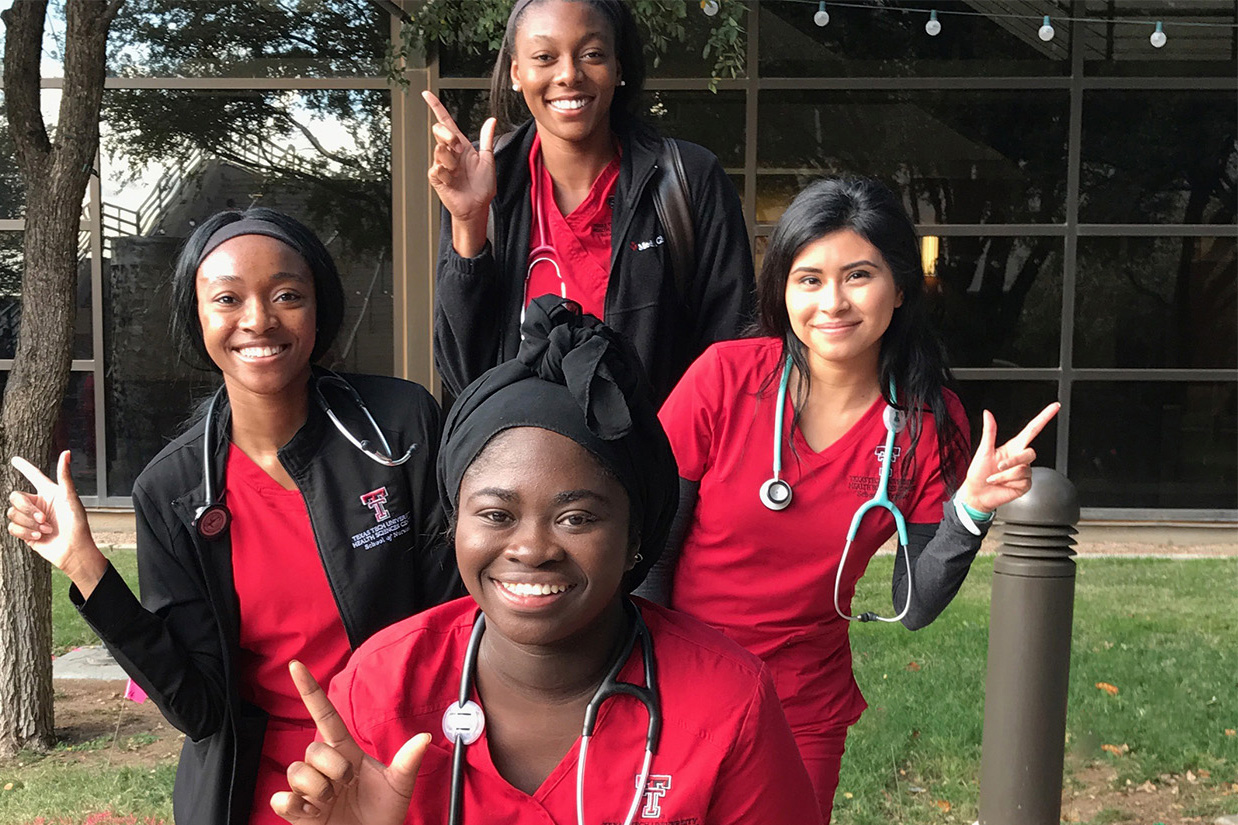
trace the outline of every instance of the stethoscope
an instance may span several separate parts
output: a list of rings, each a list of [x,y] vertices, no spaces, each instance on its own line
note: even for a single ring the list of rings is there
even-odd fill
[[[325,370],[311,379],[309,389],[311,395],[338,431],[355,447],[372,460],[386,467],[394,467],[405,463],[418,447],[413,443],[401,457],[395,458],[386,437],[359,394],[349,383],[336,373]],[[214,454],[214,420],[220,400],[227,388],[222,385],[212,397],[205,414],[203,442],[203,472],[205,495],[205,504],[196,511],[193,523],[200,536],[208,540],[216,539],[229,529],[232,514],[225,504],[217,499],[211,469],[211,461]],[[362,412],[377,435],[381,451],[372,448],[369,441],[356,438],[345,426],[331,408],[321,390],[323,385],[340,388]]]
[[[881,458],[881,468],[879,485],[872,498],[862,504],[856,511],[851,522],[836,573],[833,596],[836,613],[846,621],[868,621],[897,622],[906,616],[910,606],[912,587],[912,574],[908,546],[908,536],[904,516],[890,498],[888,492],[895,436],[905,428],[904,414],[888,404],[882,414],[887,436]],[[903,609],[895,617],[885,617],[869,611],[854,617],[841,609],[839,596],[843,574],[850,549],[865,515],[874,508],[887,509],[893,516],[906,568],[907,578],[907,593]],[[782,476],[782,441],[785,403],[792,362],[788,354],[781,376],[776,403],[773,451],[773,477],[762,484],[759,493],[760,501],[772,511],[780,511],[789,506],[792,498],[792,487]],[[897,403],[895,383],[890,379],[890,402]]]
[[[645,706],[648,716],[645,753],[634,796],[623,825],[632,825],[645,792],[653,758],[657,751],[662,721],[659,695],[656,688],[655,663],[652,638],[637,608],[626,597],[622,602],[631,622],[631,630],[618,656],[586,707],[576,774],[576,803],[577,825],[584,825],[584,782],[588,749],[601,706],[607,699],[621,694],[633,697]],[[485,616],[479,612],[475,620],[463,663],[458,700],[446,710],[443,719],[443,734],[454,743],[450,792],[449,825],[460,825],[462,817],[465,748],[480,738],[484,728],[484,713],[471,696],[478,652],[485,627]],[[645,678],[644,686],[618,681],[618,676],[638,641],[641,646]]]
[[[535,169],[530,176],[530,191],[537,230],[538,242],[530,252],[524,283],[520,314],[521,326],[525,318],[525,309],[529,301],[529,286],[535,266],[541,263],[548,263],[553,267],[559,282],[560,298],[567,299],[566,286],[557,258],[557,250],[548,238],[547,220],[544,205],[540,191],[540,170]]]

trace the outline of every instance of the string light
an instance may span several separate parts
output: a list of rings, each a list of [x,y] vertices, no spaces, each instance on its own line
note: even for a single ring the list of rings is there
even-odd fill
[[[819,27],[825,27],[830,22],[830,16],[826,8],[826,3],[822,0],[819,3],[817,11],[813,14],[813,22]]]
[[[1149,37],[1150,42],[1153,47],[1159,49],[1165,46],[1167,41],[1167,36],[1164,32],[1162,22],[1158,21],[1156,24],[1155,30]]]
[[[719,0],[702,0],[701,5],[702,10],[706,16],[712,17],[717,15],[720,10],[720,5]]]
[[[1038,35],[1041,40],[1045,42],[1051,41],[1055,35],[1055,31],[1051,23],[1049,14],[1043,17],[1043,23],[1038,31]]]
[[[934,37],[940,34],[942,28],[941,24],[938,20],[937,11],[932,9],[930,13],[930,18],[925,25],[925,30],[928,35]]]

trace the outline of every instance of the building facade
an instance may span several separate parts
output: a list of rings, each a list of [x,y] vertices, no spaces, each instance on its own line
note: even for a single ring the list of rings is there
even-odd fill
[[[1067,473],[1079,488],[1086,518],[1238,521],[1238,0],[957,0],[827,4],[828,25],[815,24],[819,3],[800,0],[721,1],[724,13],[711,18],[692,0],[675,30],[652,50],[644,116],[664,132],[701,143],[718,155],[742,198],[758,261],[778,216],[803,184],[826,174],[875,174],[899,192],[919,228],[935,311],[970,414],[992,409],[1006,437],[1051,399],[1064,408],[1036,443],[1041,462]],[[434,89],[471,135],[485,118],[490,54],[441,44],[399,84],[389,80],[384,58],[399,39],[399,23],[387,10],[363,0],[190,4],[161,0],[129,0],[113,28],[98,167],[83,210],[78,325],[71,382],[57,439],[74,450],[78,485],[89,505],[125,507],[137,472],[184,422],[215,379],[178,355],[168,336],[168,273],[177,248],[196,223],[218,209],[262,204],[300,215],[326,239],[345,277],[349,306],[330,364],[338,370],[396,374],[433,385],[430,329],[437,204],[426,180],[430,117],[417,92]],[[0,148],[0,383],[11,366],[20,314],[22,191],[8,149]],[[739,26],[730,59],[739,76],[714,79],[718,53],[700,55],[714,25]],[[59,93],[55,24],[48,34],[45,99],[52,118]],[[1168,40],[1159,49],[1148,40],[1159,21]],[[926,33],[930,7],[938,12],[939,34]],[[1044,15],[1051,16],[1052,40],[1040,36]]]

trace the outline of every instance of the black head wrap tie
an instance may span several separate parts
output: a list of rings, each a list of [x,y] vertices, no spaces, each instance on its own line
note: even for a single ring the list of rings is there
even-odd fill
[[[663,549],[678,500],[678,471],[671,448],[659,421],[638,357],[628,341],[591,316],[581,314],[579,304],[548,294],[530,303],[522,327],[522,341],[517,357],[488,371],[464,390],[446,419],[438,463],[438,479],[449,515],[454,519],[462,477],[493,436],[515,427],[537,427],[564,435],[582,445],[619,479],[631,500],[634,525],[639,528],[641,559],[623,580],[627,591],[638,585]]]

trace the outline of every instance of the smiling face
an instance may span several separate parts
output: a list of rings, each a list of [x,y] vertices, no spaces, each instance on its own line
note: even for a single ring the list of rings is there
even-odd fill
[[[792,331],[807,349],[810,366],[846,367],[876,371],[882,337],[890,325],[894,310],[902,304],[903,295],[896,285],[893,273],[878,249],[852,229],[840,229],[805,245],[792,263],[786,286],[786,306]]]
[[[526,8],[520,19],[513,42],[511,81],[517,84],[545,142],[550,137],[574,143],[594,141],[610,143],[610,109],[615,90],[621,79],[621,70],[617,60],[613,32],[604,18],[587,3],[570,0],[546,0]]]
[[[618,610],[622,575],[634,565],[635,548],[629,537],[629,497],[621,484],[583,447],[563,435],[539,428],[524,427],[507,430],[494,437],[466,471],[461,482],[455,538],[457,562],[466,587],[486,615],[488,626],[516,644],[550,646],[570,641],[591,639],[609,610]]]
[[[196,285],[198,317],[207,354],[223,374],[231,396],[241,390],[263,395],[277,393],[308,378],[310,359],[316,341],[316,307],[312,273],[306,261],[290,247],[276,239],[261,235],[242,235],[225,241],[204,259],[197,270]]]

